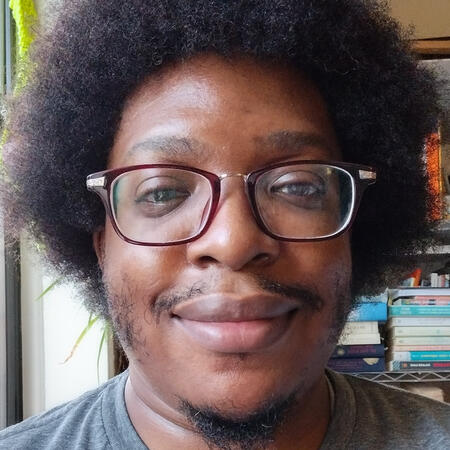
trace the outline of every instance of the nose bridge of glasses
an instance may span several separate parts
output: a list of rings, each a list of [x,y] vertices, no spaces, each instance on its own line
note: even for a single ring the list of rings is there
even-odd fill
[[[224,173],[219,175],[219,178],[221,181],[227,178],[238,177],[243,178],[245,182],[245,179],[246,181],[248,175],[240,173]]]
[[[221,184],[225,179],[232,178],[241,178],[243,182],[246,195],[248,196],[248,188],[247,184],[248,174],[236,173],[223,173],[218,176],[220,180]],[[222,190],[222,194],[223,192],[225,190]]]
[[[242,179],[244,191],[244,195],[249,203],[249,206],[253,209],[251,202],[250,195],[249,197],[247,178],[248,180],[248,174],[236,173],[224,173],[219,175],[218,176],[221,183],[227,179],[234,179],[238,178]],[[224,201],[228,201],[229,196],[232,192],[236,193],[236,188],[236,186],[229,186],[226,188],[221,190],[221,198],[222,202]],[[237,190],[240,191],[241,188],[238,188]]]

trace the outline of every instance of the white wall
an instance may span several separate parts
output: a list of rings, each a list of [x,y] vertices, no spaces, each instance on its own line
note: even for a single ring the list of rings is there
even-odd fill
[[[97,375],[97,356],[103,328],[99,322],[89,331],[69,361],[64,363],[80,334],[87,323],[89,315],[78,298],[73,286],[66,284],[58,285],[41,299],[35,300],[56,278],[52,276],[45,276],[35,252],[22,244],[22,266],[21,270],[22,284],[23,358],[24,416],[28,417],[74,398],[86,391],[94,388],[109,378],[108,349],[109,343],[104,346],[100,360],[98,380]]]

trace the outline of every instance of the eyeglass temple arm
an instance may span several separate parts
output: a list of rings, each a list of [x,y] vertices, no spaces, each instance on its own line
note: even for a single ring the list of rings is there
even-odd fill
[[[359,169],[358,172],[359,180],[363,182],[368,185],[372,184],[376,182],[377,175],[375,170],[373,170]]]
[[[88,190],[94,191],[98,189],[99,188],[104,188],[106,185],[106,181],[107,181],[105,176],[99,176],[94,174],[88,176],[86,182],[86,186]]]

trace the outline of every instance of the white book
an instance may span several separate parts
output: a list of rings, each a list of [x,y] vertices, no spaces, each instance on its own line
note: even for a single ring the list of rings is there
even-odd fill
[[[430,287],[401,287],[389,290],[389,299],[393,300],[399,297],[427,296],[440,296],[438,295],[449,296],[450,294],[450,288]]]
[[[450,326],[450,317],[438,317],[440,316],[432,317],[426,317],[419,316],[415,317],[392,317],[388,319],[387,324],[387,328],[398,326]]]
[[[446,326],[439,327],[441,326],[408,326],[402,327],[395,326],[390,329],[390,337],[409,336],[450,336],[450,326],[446,327]]]
[[[450,345],[450,337],[448,336],[408,336],[404,337],[396,337],[391,340],[390,346],[407,345]]]
[[[377,344],[381,344],[381,338],[379,333],[372,333],[370,334],[359,334],[341,335],[337,345],[356,345]]]
[[[346,322],[342,333],[343,335],[352,334],[369,334],[378,333],[378,321],[362,321],[358,322]]]

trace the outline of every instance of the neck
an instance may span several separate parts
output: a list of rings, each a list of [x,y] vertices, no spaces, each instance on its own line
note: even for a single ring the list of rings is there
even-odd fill
[[[163,400],[136,369],[130,366],[130,376],[125,387],[125,402],[131,420],[137,432],[144,443],[153,450],[181,448],[188,450],[211,450],[211,445],[206,442],[186,417],[175,408]],[[327,429],[330,418],[330,399],[326,377],[324,373],[311,389],[299,398],[287,417],[275,434],[274,442],[264,447],[270,449],[285,450],[294,448],[299,449],[315,449],[319,448]],[[239,445],[232,447],[239,449]]]

